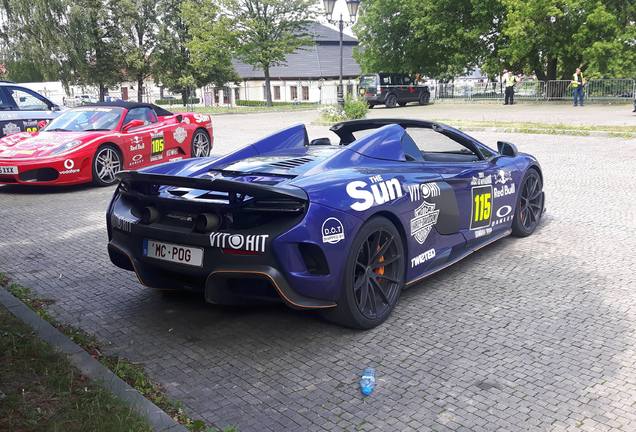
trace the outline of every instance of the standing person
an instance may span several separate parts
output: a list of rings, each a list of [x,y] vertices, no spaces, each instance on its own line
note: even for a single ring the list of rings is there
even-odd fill
[[[579,105],[583,106],[584,93],[583,92],[585,81],[580,68],[576,68],[576,72],[573,74],[573,78],[571,82],[571,85],[573,89],[573,99],[574,107],[578,106],[577,105],[577,100]]]
[[[505,87],[505,100],[504,105],[510,105],[514,104],[514,87],[518,80],[516,76],[511,72],[504,69],[503,79]]]

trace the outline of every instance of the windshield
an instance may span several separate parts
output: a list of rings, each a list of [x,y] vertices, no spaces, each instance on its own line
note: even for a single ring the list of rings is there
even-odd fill
[[[360,78],[360,87],[376,86],[377,79],[377,75],[365,75]]]
[[[94,131],[105,130],[103,131],[113,130],[118,124],[123,112],[123,108],[117,107],[88,107],[84,108],[79,108],[68,110],[52,121],[49,124],[44,130],[53,132],[56,131]]]

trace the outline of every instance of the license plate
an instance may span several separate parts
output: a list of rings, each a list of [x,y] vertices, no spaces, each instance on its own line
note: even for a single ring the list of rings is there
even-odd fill
[[[144,240],[143,245],[143,255],[151,258],[193,266],[197,266],[201,267],[203,263],[203,249],[168,243],[160,242],[152,240]]]
[[[0,166],[0,174],[18,175],[18,167],[16,166]]]

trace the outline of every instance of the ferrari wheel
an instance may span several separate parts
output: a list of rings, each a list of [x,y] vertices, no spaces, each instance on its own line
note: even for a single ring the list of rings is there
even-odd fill
[[[118,149],[112,145],[104,145],[98,149],[93,160],[92,169],[93,183],[98,186],[108,186],[114,184],[117,180],[116,175],[122,168],[122,160],[121,155]]]
[[[394,108],[397,104],[398,100],[396,96],[393,94],[391,94],[387,96],[385,102],[385,106],[388,108]]]
[[[405,266],[404,248],[400,234],[390,221],[382,217],[377,217],[372,219],[363,226],[354,240],[348,258],[341,295],[336,308],[325,312],[326,318],[344,326],[361,329],[369,329],[377,326],[386,320],[397,303],[404,284]]]
[[[194,134],[192,139],[191,148],[192,158],[202,157],[206,157],[210,155],[211,149],[211,141],[207,133],[203,130],[199,129]]]
[[[512,234],[518,237],[525,237],[531,235],[535,230],[538,225],[542,215],[544,207],[544,194],[542,188],[542,180],[537,170],[533,169],[529,169],[523,180],[517,200],[516,210],[512,225]]]

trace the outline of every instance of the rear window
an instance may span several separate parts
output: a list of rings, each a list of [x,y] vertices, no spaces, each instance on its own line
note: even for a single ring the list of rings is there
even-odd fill
[[[367,76],[362,76],[360,79],[360,86],[362,87],[375,86],[377,82],[377,76],[375,75],[365,75]]]

